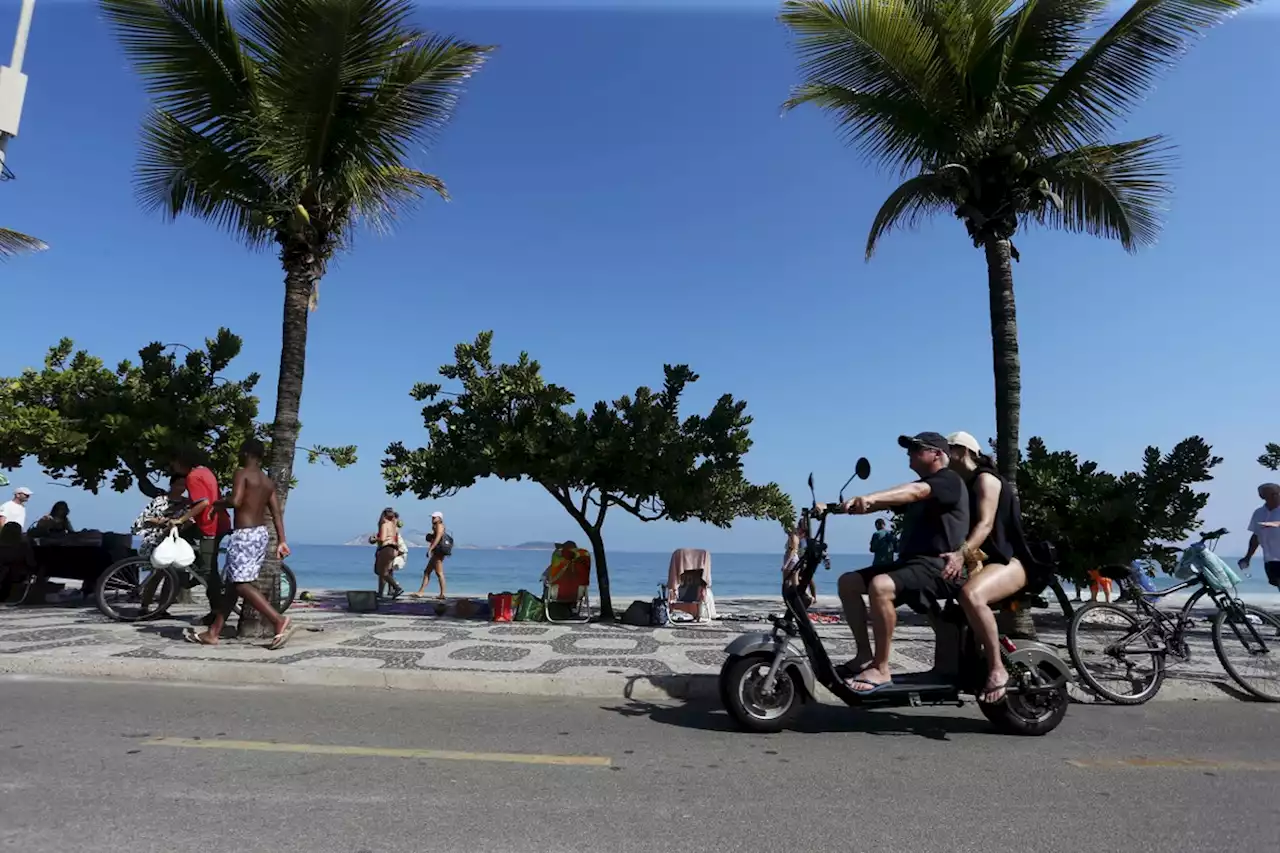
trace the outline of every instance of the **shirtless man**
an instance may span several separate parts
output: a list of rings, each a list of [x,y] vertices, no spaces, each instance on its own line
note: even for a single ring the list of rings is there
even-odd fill
[[[231,496],[217,501],[215,507],[231,507],[234,511],[233,529],[227,539],[227,556],[224,567],[224,578],[227,588],[221,607],[207,632],[200,634],[191,629],[185,636],[186,641],[206,645],[217,645],[221,631],[237,599],[241,598],[271,622],[275,632],[268,648],[275,650],[283,648],[293,633],[294,627],[290,618],[283,616],[272,607],[255,585],[267,554],[268,536],[265,515],[268,511],[274,521],[278,542],[277,557],[282,560],[290,555],[275,485],[260,466],[266,450],[258,439],[247,439],[242,446],[240,453],[241,468],[235,472]]]

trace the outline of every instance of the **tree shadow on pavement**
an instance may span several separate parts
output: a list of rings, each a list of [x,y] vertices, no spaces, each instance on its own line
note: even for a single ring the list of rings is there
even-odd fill
[[[947,741],[952,735],[965,734],[997,735],[996,731],[988,721],[963,715],[957,708],[951,713],[900,713],[890,709],[852,709],[834,705],[810,703],[787,730],[800,733],[860,733],[879,736],[915,736],[933,740]],[[689,729],[716,732],[740,732],[739,728],[717,702],[702,700],[664,704],[632,700],[623,705],[601,708],[625,717],[647,717],[655,723]]]

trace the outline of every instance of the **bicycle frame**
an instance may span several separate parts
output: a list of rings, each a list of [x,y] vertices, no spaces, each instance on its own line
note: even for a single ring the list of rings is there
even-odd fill
[[[1212,600],[1217,610],[1234,611],[1239,600],[1230,593],[1216,590],[1198,576],[1168,588],[1152,592],[1147,592],[1127,578],[1118,579],[1123,596],[1133,600],[1137,610],[1146,619],[1120,641],[1125,644],[1134,637],[1139,636],[1154,627],[1165,646],[1158,651],[1165,654],[1172,653],[1181,660],[1186,660],[1189,656],[1181,651],[1184,635],[1191,622],[1191,611],[1206,596]],[[1177,611],[1162,609],[1151,600],[1185,590],[1193,587],[1199,587]],[[1262,641],[1250,627],[1257,641]]]

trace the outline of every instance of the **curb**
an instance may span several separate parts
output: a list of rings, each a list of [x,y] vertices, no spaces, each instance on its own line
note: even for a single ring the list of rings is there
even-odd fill
[[[717,675],[693,674],[662,676],[631,676],[619,674],[544,674],[509,672],[439,671],[389,669],[369,670],[235,662],[203,662],[195,665],[184,661],[132,659],[63,660],[0,654],[0,675],[75,677],[227,685],[334,687],[550,697],[653,701],[718,699]],[[1167,682],[1153,701],[1240,701],[1242,697],[1224,682]],[[1088,693],[1072,683],[1070,693],[1073,704],[1100,704]],[[818,702],[840,706],[841,702],[823,692]]]
[[[104,659],[85,661],[41,659],[16,656],[0,656],[0,674],[65,677],[106,678],[140,681],[182,682],[196,684],[270,685],[361,688],[510,695],[651,701],[708,699],[719,695],[715,675],[630,676],[622,675],[581,675],[404,670],[394,669],[368,670],[251,663],[212,662],[195,665],[186,662]]]

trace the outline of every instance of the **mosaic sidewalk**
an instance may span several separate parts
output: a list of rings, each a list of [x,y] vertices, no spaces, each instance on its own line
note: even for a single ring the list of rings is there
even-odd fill
[[[715,677],[724,659],[723,648],[739,634],[768,628],[754,617],[779,607],[777,602],[757,601],[721,605],[730,620],[659,628],[614,625],[525,623],[504,624],[423,615],[353,614],[303,606],[289,612],[299,627],[287,649],[272,653],[260,642],[225,641],[214,649],[182,642],[182,633],[204,610],[198,607],[175,608],[173,618],[150,623],[121,624],[109,620],[91,607],[0,608],[0,672],[76,676],[100,675],[215,682],[298,683],[536,694],[689,698],[714,695]],[[1229,696],[1214,685],[1225,680],[1206,637],[1196,639],[1194,661],[1173,668],[1161,698]],[[927,669],[933,654],[931,630],[905,613],[896,638],[893,665],[900,670]],[[855,653],[851,637],[842,623],[817,626],[833,659],[847,659]],[[1062,646],[1063,632],[1048,625],[1041,628],[1042,641]]]

